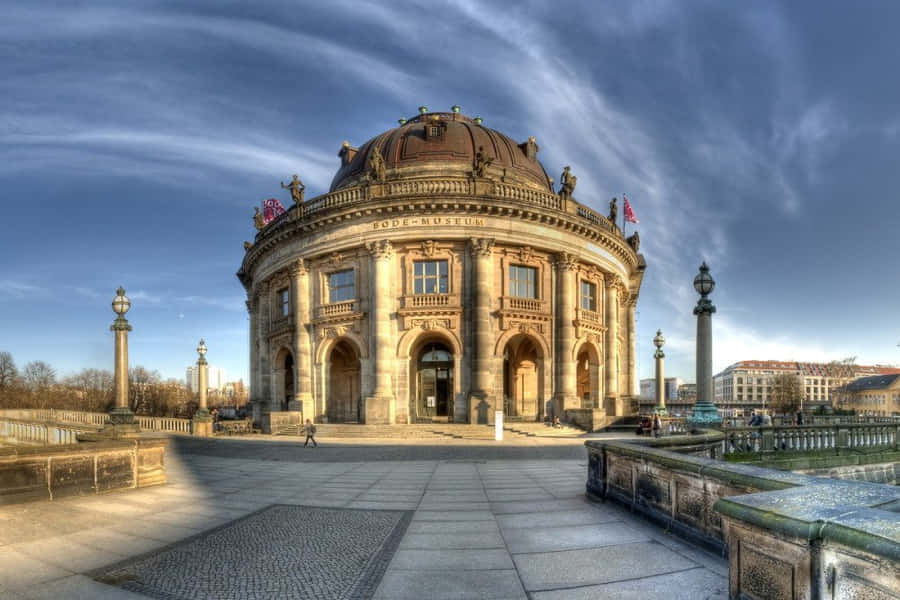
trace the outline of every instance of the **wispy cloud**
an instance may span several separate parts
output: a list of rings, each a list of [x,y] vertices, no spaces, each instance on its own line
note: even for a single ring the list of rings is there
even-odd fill
[[[46,292],[45,288],[20,281],[5,279],[0,279],[0,296],[6,296],[19,299],[38,294],[42,294]]]

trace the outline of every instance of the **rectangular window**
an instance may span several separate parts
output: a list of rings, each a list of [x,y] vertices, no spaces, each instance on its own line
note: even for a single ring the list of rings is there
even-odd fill
[[[585,310],[596,311],[596,285],[586,281],[581,281],[581,308]]]
[[[289,290],[286,288],[278,291],[278,296],[280,308],[280,312],[281,316],[288,316],[290,313],[290,297]]]
[[[448,261],[444,260],[437,260],[435,261],[418,261],[414,263],[414,273],[413,277],[414,289],[414,294],[444,294],[448,293]]]
[[[511,265],[509,269],[509,296],[513,297],[537,299],[536,280],[536,268],[516,265]]]
[[[329,302],[334,303],[352,300],[356,299],[354,269],[349,269],[328,274]]]

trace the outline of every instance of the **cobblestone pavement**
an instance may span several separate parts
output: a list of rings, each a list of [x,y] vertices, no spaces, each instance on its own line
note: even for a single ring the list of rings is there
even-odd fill
[[[200,599],[218,600],[244,598],[252,600],[269,598],[338,600],[370,598],[408,525],[411,512],[382,510],[336,509],[275,505],[232,523],[147,556],[105,569],[94,577],[99,581],[118,584],[123,588],[163,600]]]
[[[274,505],[285,505],[284,510],[337,509],[340,514],[362,511],[413,512],[410,522],[380,581],[371,581],[375,599],[501,599],[560,600],[599,598],[642,598],[693,599],[727,597],[727,564],[723,559],[694,548],[613,504],[593,504],[584,498],[586,459],[577,445],[567,448],[576,455],[552,456],[558,445],[548,446],[550,458],[542,458],[532,449],[522,448],[522,459],[508,459],[509,449],[448,444],[438,457],[411,444],[404,450],[404,460],[384,460],[376,444],[345,446],[332,462],[327,449],[295,448],[296,444],[236,444],[223,440],[212,442],[220,451],[216,457],[204,443],[201,454],[186,444],[174,444],[167,458],[170,483],[162,486],[89,497],[0,507],[0,598],[145,598],[136,592],[97,582],[89,575],[132,558],[150,555],[172,544],[227,525]],[[302,598],[322,597],[294,570],[281,552],[269,558],[270,573],[288,584],[286,593]],[[266,541],[253,535],[247,544],[235,543],[216,560],[235,568],[252,553],[263,553]],[[353,527],[344,520],[339,545],[356,536],[368,540],[367,524]],[[239,583],[224,598],[253,597]],[[319,459],[313,463],[289,458],[305,451]],[[203,572],[183,570],[178,577],[203,577]],[[201,556],[193,563],[219,568]],[[388,441],[386,455],[396,453],[397,445]],[[321,553],[334,554],[325,544]]]

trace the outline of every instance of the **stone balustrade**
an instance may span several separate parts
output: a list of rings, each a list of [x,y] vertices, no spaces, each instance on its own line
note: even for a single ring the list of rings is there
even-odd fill
[[[46,409],[2,409],[0,412],[0,418],[7,418],[21,421],[40,422],[67,423],[102,426],[106,423],[108,415],[104,413],[68,410]]]
[[[67,425],[15,420],[0,416],[0,443],[7,445],[61,445],[77,443],[77,436],[82,433],[96,431],[95,427],[87,426]]]
[[[164,417],[135,416],[141,429],[147,431],[167,432],[171,433],[192,434],[192,419]]]
[[[900,572],[900,489],[891,486],[851,481],[841,481],[716,460],[727,437],[722,431],[634,442],[616,441],[586,441],[589,456],[587,490],[589,498],[619,502],[659,523],[677,535],[728,555],[730,598],[844,599],[865,597],[898,598],[896,573]]]
[[[537,312],[546,312],[545,302],[539,299],[535,299],[515,297],[508,297],[504,296],[502,299],[502,308],[506,310]]]
[[[730,427],[725,429],[724,454],[755,453],[832,451],[836,453],[859,450],[868,450],[880,448],[897,448],[900,437],[900,423],[863,423],[859,424],[845,424],[757,427]]]
[[[316,317],[319,319],[326,319],[335,316],[351,314],[357,312],[358,312],[358,302],[354,300],[323,304],[319,305],[316,309]]]
[[[418,294],[403,297],[403,307],[411,309],[416,308],[424,308],[459,307],[459,296],[448,294]]]

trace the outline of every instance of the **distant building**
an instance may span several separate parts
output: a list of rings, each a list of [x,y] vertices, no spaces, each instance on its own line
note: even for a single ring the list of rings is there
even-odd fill
[[[833,391],[835,407],[846,410],[854,410],[860,414],[880,416],[889,415],[900,415],[900,373],[880,375],[859,378],[838,388]]]
[[[655,385],[655,378],[649,378],[640,380],[640,391],[639,404],[641,412],[647,412],[653,408],[657,403]],[[678,404],[678,389],[683,384],[683,380],[678,377],[671,377],[664,380],[666,406]]]
[[[797,362],[789,361],[758,361],[750,360],[733,363],[713,378],[715,401],[717,407],[726,411],[747,413],[752,409],[767,408],[772,398],[772,383],[775,376],[781,374],[790,374],[799,376],[803,383],[804,399],[803,403],[804,409],[813,409],[821,406],[832,405],[832,394],[834,390],[860,377],[878,375],[900,371],[892,367]]]
[[[208,391],[223,391],[226,384],[226,370],[209,364],[208,369]],[[192,393],[199,393],[199,368],[195,365],[191,365],[186,368],[185,377],[185,385],[189,387]]]

